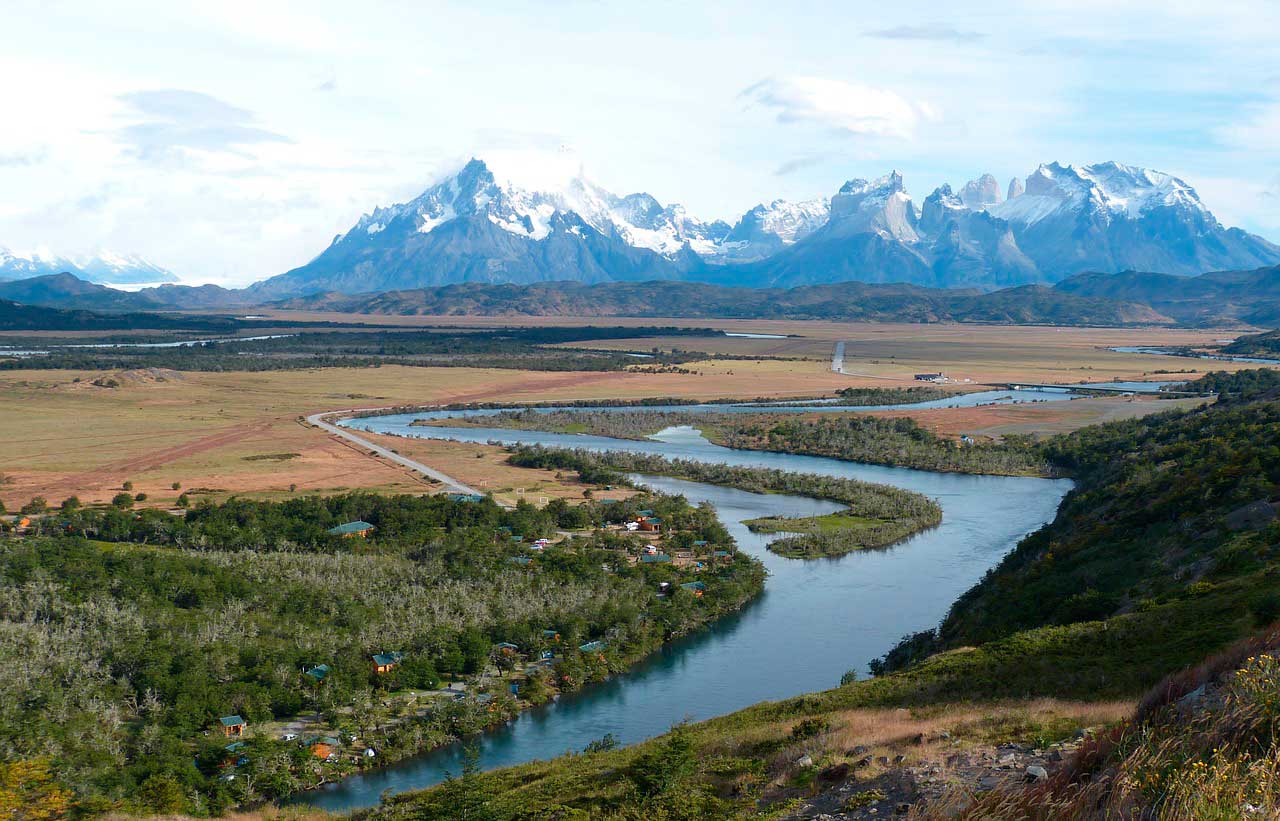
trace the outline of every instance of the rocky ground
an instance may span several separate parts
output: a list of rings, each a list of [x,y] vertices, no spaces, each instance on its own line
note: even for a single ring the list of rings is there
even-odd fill
[[[910,816],[931,803],[960,800],[966,795],[980,794],[1002,786],[1034,782],[1048,778],[1067,756],[1077,748],[1085,733],[1082,729],[1075,741],[1052,744],[1043,749],[1013,744],[994,746],[963,745],[943,733],[926,746],[921,738],[923,754],[917,757],[899,753],[896,757],[861,755],[866,751],[855,748],[849,751],[855,762],[825,769],[818,774],[819,794],[803,801],[784,817],[788,819],[867,819]]]

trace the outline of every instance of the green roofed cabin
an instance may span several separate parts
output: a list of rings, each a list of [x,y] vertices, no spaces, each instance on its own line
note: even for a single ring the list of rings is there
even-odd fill
[[[451,493],[448,497],[451,501],[458,502],[467,502],[478,503],[483,501],[485,497],[481,495],[477,494]]]
[[[401,662],[403,658],[403,654],[398,652],[386,653],[375,654],[371,657],[375,672],[379,674],[387,673]]]
[[[331,667],[326,664],[319,664],[305,671],[304,674],[318,682],[325,680],[331,671]]]
[[[358,537],[365,538],[376,529],[373,524],[360,520],[345,523],[332,528],[327,531],[330,535],[334,535],[341,536],[345,538]]]
[[[666,554],[659,553],[655,554],[644,554],[640,556],[640,561],[645,564],[660,563],[669,563],[672,561],[670,556]]]
[[[598,641],[592,641],[579,646],[579,650],[584,653],[594,653],[602,651],[605,647],[605,642],[597,640]]]
[[[247,721],[239,715],[222,716],[219,720],[225,737],[241,737],[247,727]]]
[[[701,597],[706,590],[706,585],[700,581],[691,582],[680,584],[681,589],[691,592],[696,597]]]

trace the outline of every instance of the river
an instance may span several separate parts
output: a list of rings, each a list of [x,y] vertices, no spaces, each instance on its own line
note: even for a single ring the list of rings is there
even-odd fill
[[[755,465],[880,482],[918,491],[938,500],[944,511],[942,524],[888,549],[808,561],[781,558],[766,551],[766,543],[777,536],[752,534],[741,521],[765,515],[802,516],[838,509],[834,503],[801,497],[755,493],[660,477],[636,477],[657,491],[684,494],[692,503],[711,502],[742,550],[760,559],[770,573],[765,592],[740,613],[666,647],[625,674],[528,711],[509,724],[477,738],[483,768],[502,767],[576,751],[609,732],[626,745],[660,734],[684,719],[699,720],[722,715],[764,700],[775,700],[835,686],[850,668],[865,674],[868,662],[886,652],[902,635],[936,626],[953,602],[1027,534],[1051,519],[1071,482],[1063,480],[968,476],[857,464],[819,457],[732,450],[711,444],[692,428],[671,428],[646,441],[486,428],[410,427],[413,419],[447,415],[437,412],[354,419],[343,423],[355,430],[474,442],[498,441],[638,452],[739,465]],[[297,796],[294,801],[334,811],[348,811],[375,805],[382,794],[428,787],[461,770],[461,747],[455,744]]]

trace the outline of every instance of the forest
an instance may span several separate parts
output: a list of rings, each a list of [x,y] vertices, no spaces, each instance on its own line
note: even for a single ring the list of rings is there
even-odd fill
[[[575,470],[583,483],[620,484],[629,482],[628,473],[660,475],[740,489],[756,493],[783,493],[830,500],[846,505],[844,526],[809,528],[796,519],[795,533],[770,542],[769,550],[793,558],[836,556],[856,550],[889,546],[919,531],[940,524],[943,511],[935,501],[917,493],[891,486],[816,474],[802,474],[766,468],[713,464],[642,454],[619,452],[600,453],[533,446],[510,447],[509,463],[517,466],[557,470]],[[787,532],[789,519],[771,519],[769,530]]]
[[[520,706],[616,673],[661,644],[741,606],[763,588],[760,564],[738,553],[711,508],[690,506],[678,497],[643,494],[621,503],[502,508],[488,500],[354,494],[273,502],[202,503],[181,516],[120,507],[67,510],[40,519],[34,533],[0,539],[0,760],[37,766],[46,760],[78,812],[183,812],[204,815],[307,788],[365,765],[346,755],[329,764],[269,728],[302,713],[318,712],[329,727],[363,739],[385,763],[510,718]],[[682,545],[697,540],[731,555],[717,572],[701,574],[706,595],[655,596],[659,583],[684,581],[689,570],[624,561],[635,537],[591,529],[634,516],[643,506],[661,515]],[[509,659],[494,649],[506,641],[530,657],[554,651],[555,665],[529,677],[517,703],[498,679],[489,695],[477,695],[478,674]],[[471,682],[473,697],[407,708],[406,691],[430,690],[449,680]],[[229,752],[217,719],[235,713],[250,723],[245,746]],[[355,519],[375,526],[368,538],[345,538],[327,533],[332,526]],[[375,674],[369,658],[378,652],[403,654],[391,674]],[[535,551],[529,541],[566,529],[585,534]],[[602,644],[589,654],[574,649],[591,640]],[[305,674],[324,664],[322,680]]]

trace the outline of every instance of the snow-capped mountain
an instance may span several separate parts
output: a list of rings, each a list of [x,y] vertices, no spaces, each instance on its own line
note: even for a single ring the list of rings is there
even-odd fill
[[[616,196],[586,178],[574,163],[523,163],[514,173],[474,158],[463,167],[406,203],[374,209],[308,264],[253,286],[253,296],[268,299],[330,291],[357,293],[414,288],[472,281],[524,283],[554,280],[596,282],[653,279],[690,279],[752,286],[790,286],[844,281],[903,282],[930,286],[991,288],[1056,281],[1080,272],[1134,269],[1180,274],[1271,265],[1280,262],[1280,248],[1260,238],[1219,224],[1187,183],[1168,174],[1112,163],[1075,167],[1046,163],[1022,181],[1011,180],[1005,198],[995,177],[986,173],[960,187],[940,186],[917,209],[898,171],[873,180],[850,179],[831,197],[798,202],[775,201],[752,208],[734,224],[703,220],[643,192]]]
[[[532,183],[495,171],[484,161],[474,158],[461,169],[408,202],[378,209],[364,216],[307,265],[253,286],[264,295],[292,296],[329,290],[354,293],[473,281],[525,283],[561,279],[588,281],[685,278],[704,265],[762,258],[810,233],[826,216],[826,204],[777,202],[751,210],[734,228],[724,221],[705,221],[689,215],[680,204],[664,205],[646,192],[617,197],[572,168],[542,175]]]
[[[1055,163],[1040,166],[1024,182],[1013,180],[1003,203],[996,179],[987,173],[965,185],[958,194],[944,185],[926,199],[919,214],[896,171],[873,182],[853,179],[833,197],[829,223],[803,240],[737,275],[737,282],[762,286],[816,284],[852,279],[874,282],[901,281],[927,286],[992,288],[1040,282],[1055,282],[1084,271],[1141,270],[1186,275],[1215,270],[1258,268],[1280,262],[1280,247],[1239,229],[1223,227],[1186,182],[1165,173],[1110,162],[1076,168]]]
[[[0,280],[13,280],[58,273],[72,273],[89,282],[120,285],[170,283],[179,281],[173,273],[136,255],[124,255],[106,251],[87,256],[65,257],[43,248],[29,253],[15,253],[0,245]]]
[[[790,245],[805,238],[826,224],[829,219],[831,204],[829,199],[819,198],[797,202],[789,202],[781,199],[755,206],[743,215],[720,244],[710,254],[727,262],[746,262],[765,258]]]

